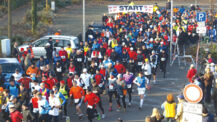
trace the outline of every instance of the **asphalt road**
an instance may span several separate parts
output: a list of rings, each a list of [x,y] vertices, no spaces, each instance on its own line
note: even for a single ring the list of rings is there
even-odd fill
[[[144,101],[144,104],[142,110],[138,110],[139,102],[139,97],[137,93],[136,87],[134,87],[134,91],[132,99],[132,105],[131,107],[127,107],[126,112],[120,111],[122,112],[117,112],[115,108],[116,108],[116,102],[114,98],[113,101],[113,109],[115,109],[111,112],[108,111],[108,95],[105,95],[101,98],[103,98],[103,106],[105,110],[106,118],[101,120],[96,120],[94,121],[101,122],[113,122],[117,121],[118,117],[124,120],[124,122],[144,122],[145,117],[151,115],[152,111],[153,108],[156,107],[160,109],[161,104],[166,100],[166,95],[169,93],[173,93],[175,97],[176,96],[180,93],[183,86],[187,83],[187,79],[185,78],[188,68],[188,66],[184,67],[180,67],[176,64],[175,63],[172,67],[170,66],[167,67],[167,77],[163,79],[163,75],[159,70],[157,73],[157,84],[152,86],[151,90],[147,91],[147,95]],[[68,107],[70,110],[69,114],[71,119],[71,122],[79,122],[78,118],[75,114],[75,110],[74,106],[69,105]],[[88,122],[87,117],[84,117],[82,121],[80,122]],[[84,104],[83,103],[82,109],[85,114],[86,110],[86,109]],[[128,97],[127,95],[126,101],[128,104]],[[98,111],[100,111],[99,109],[98,107]]]

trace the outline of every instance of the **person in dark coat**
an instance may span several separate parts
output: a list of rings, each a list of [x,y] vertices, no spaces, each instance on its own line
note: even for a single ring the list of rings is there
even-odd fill
[[[15,42],[12,48],[12,56],[16,58],[18,58],[18,51],[19,53],[18,48],[18,44],[19,43]]]
[[[183,30],[181,27],[180,30],[179,28],[180,33],[178,37],[178,45],[180,50],[180,54],[183,54],[183,49],[186,42],[188,36],[187,35]]]
[[[45,45],[46,55],[47,59],[50,64],[52,60],[52,45],[51,47],[50,43],[48,43]]]

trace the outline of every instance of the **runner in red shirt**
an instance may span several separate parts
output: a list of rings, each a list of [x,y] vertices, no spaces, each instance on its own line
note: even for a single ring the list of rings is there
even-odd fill
[[[116,61],[116,65],[114,66],[119,74],[122,74],[126,72],[126,69],[123,64],[122,64],[118,61]]]
[[[10,117],[12,122],[22,122],[23,116],[18,110],[16,110],[14,105],[12,103],[10,106],[9,104]]]
[[[72,82],[74,77],[73,78],[73,74],[71,73],[70,73],[68,78],[67,79],[67,84],[69,89],[73,86]]]
[[[91,89],[87,89],[89,90],[86,90],[87,95],[86,93],[84,101],[86,103],[87,101],[87,113],[89,122],[92,122],[92,119],[97,116],[96,105],[100,100],[98,96],[96,94],[92,93]]]
[[[68,60],[68,55],[66,49],[65,51],[63,46],[59,52],[59,55],[64,63],[65,61],[66,63],[67,58]]]
[[[31,82],[33,81],[29,78],[24,75],[26,74],[22,74],[22,78],[16,82],[19,82],[17,83],[23,84],[26,89],[30,89],[29,88],[30,81]]]

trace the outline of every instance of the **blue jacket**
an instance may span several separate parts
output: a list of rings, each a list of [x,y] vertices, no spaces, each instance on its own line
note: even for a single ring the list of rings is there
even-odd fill
[[[44,66],[48,64],[49,63],[45,60],[42,61],[42,63],[39,59],[36,64],[37,67],[40,68],[40,66]]]
[[[15,95],[13,96],[18,97],[19,93],[19,86],[18,85],[14,85],[14,86],[9,85],[8,88],[8,89],[10,93],[10,95]]]
[[[56,57],[56,55],[53,60],[54,60],[54,64],[56,64],[57,61],[61,61],[61,57],[60,56]]]
[[[120,56],[122,55],[122,47],[120,46],[116,46],[115,48],[115,52]]]

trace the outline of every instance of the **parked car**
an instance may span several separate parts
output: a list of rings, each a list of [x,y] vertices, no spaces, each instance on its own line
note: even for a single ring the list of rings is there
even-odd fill
[[[18,47],[19,50],[19,52],[21,48],[24,48],[24,50],[27,50],[27,47],[29,47],[29,45],[32,45],[33,55],[34,53],[34,58],[38,59],[39,58],[43,55],[45,57],[46,57],[46,53],[45,46],[48,42],[49,38],[51,37],[53,41],[53,47],[57,49],[58,51],[59,49],[60,51],[61,47],[65,47],[66,48],[68,44],[71,44],[71,48],[74,49],[76,49],[78,46],[79,42],[78,38],[73,36],[57,35],[47,35],[49,36],[45,36],[31,43],[25,44]],[[57,42],[58,39],[58,44]]]
[[[2,69],[2,74],[3,74],[6,81],[4,85],[6,86],[10,83],[8,82],[10,78],[12,75],[13,74],[14,74],[16,69],[19,69],[20,73],[24,74],[24,71],[21,65],[16,58],[0,58],[0,65]]]

